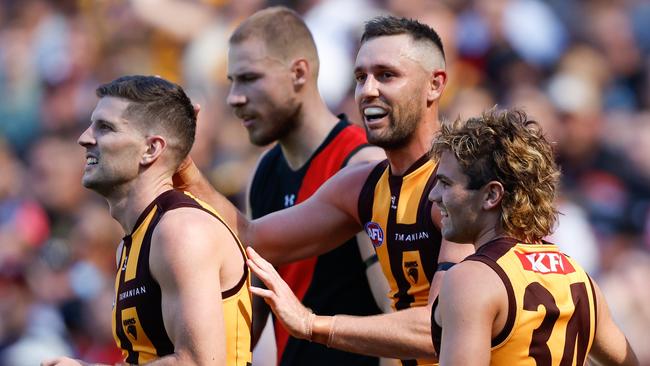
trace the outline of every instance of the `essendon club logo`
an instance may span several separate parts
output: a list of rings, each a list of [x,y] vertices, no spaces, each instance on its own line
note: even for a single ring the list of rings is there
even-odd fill
[[[575,272],[574,268],[563,254],[556,252],[537,252],[523,253],[515,251],[515,253],[520,260],[525,270],[531,271],[544,274],[553,273],[566,274]]]
[[[382,245],[384,241],[384,233],[380,225],[374,222],[368,222],[365,226],[365,230],[367,234],[371,240],[374,247],[376,248]]]

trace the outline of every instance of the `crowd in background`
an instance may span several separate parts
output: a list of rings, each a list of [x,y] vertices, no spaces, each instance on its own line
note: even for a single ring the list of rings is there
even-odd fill
[[[650,84],[650,2],[643,0],[291,0],[280,1],[244,0],[0,0],[0,365],[34,365],[47,357],[68,354],[90,361],[115,362],[121,360],[111,335],[110,317],[114,296],[115,248],[124,234],[110,216],[103,198],[81,187],[80,179],[85,162],[84,151],[75,141],[88,124],[96,100],[94,88],[123,74],[159,75],[181,84],[201,107],[196,143],[191,155],[217,188],[242,208],[245,189],[260,150],[249,144],[246,132],[224,102],[229,87],[226,75],[227,41],[233,27],[256,10],[271,5],[286,5],[302,13],[316,40],[321,60],[320,89],[332,111],[347,113],[353,121],[361,121],[354,100],[353,61],[364,21],[384,12],[414,18],[433,26],[442,36],[447,59],[448,81],[441,104],[444,120],[473,116],[492,106],[520,106],[541,124],[555,145],[563,176],[558,204],[562,213],[556,233],[550,239],[579,260],[601,285],[617,322],[628,336],[643,365],[650,365]]]

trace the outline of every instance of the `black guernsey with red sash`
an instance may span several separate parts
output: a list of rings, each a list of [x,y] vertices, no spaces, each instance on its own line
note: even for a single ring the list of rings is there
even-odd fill
[[[265,215],[297,204],[307,199],[327,180],[345,166],[352,155],[367,145],[365,133],[362,129],[347,122],[345,116],[341,115],[338,123],[304,166],[295,171],[290,168],[279,145],[272,148],[261,160],[255,173],[250,192],[250,205],[254,219]],[[279,267],[278,271],[304,305],[312,309],[316,314],[323,315],[348,314],[353,315],[370,315],[380,313],[370,290],[366,274],[366,267],[362,260],[356,239],[352,238],[341,246],[321,256],[310,258]],[[354,354],[327,348],[326,346],[291,337],[282,326],[276,322],[275,328],[279,365],[378,365],[378,358]],[[317,220],[312,225],[319,225]]]

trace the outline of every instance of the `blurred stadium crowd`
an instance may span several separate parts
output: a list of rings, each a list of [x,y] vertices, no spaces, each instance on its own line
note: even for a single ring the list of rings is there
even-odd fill
[[[320,88],[333,112],[346,112],[355,122],[359,120],[353,97],[352,64],[364,20],[386,12],[425,21],[441,34],[447,55],[449,80],[441,106],[446,120],[471,116],[490,106],[521,106],[540,122],[556,145],[563,174],[559,226],[553,237],[566,252],[578,258],[602,286],[615,316],[644,365],[650,365],[650,122],[650,2],[643,0],[277,0],[0,0],[0,365],[35,365],[47,356],[71,354],[89,361],[116,362],[121,359],[111,336],[110,321],[115,265],[115,248],[123,233],[109,215],[103,200],[79,184],[85,157],[75,140],[87,125],[96,101],[94,87],[124,74],[157,74],[181,84],[202,107],[193,158],[215,185],[241,207],[248,178],[261,149],[250,146],[245,131],[225,104],[227,40],[234,25],[255,11],[269,5],[288,5],[303,14],[315,37],[321,59]]]

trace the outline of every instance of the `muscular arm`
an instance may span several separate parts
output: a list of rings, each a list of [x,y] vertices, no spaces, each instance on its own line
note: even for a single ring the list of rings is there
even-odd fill
[[[599,365],[609,365],[632,366],[640,365],[635,354],[625,336],[620,329],[614,322],[605,299],[596,283],[592,281],[595,288],[597,307],[597,321],[596,332],[592,347],[588,357]]]
[[[164,325],[174,345],[174,354],[153,361],[150,365],[225,365],[226,355],[225,325],[223,315],[221,292],[222,288],[230,288],[242,275],[233,270],[237,261],[243,263],[233,238],[225,227],[205,213],[194,209],[180,208],[164,214],[153,235],[150,262],[151,273],[160,285],[162,296],[161,303]],[[234,263],[228,267],[224,266],[225,259]]]
[[[505,287],[496,274],[485,265],[479,262],[468,261],[458,265],[449,270],[442,285],[439,298],[439,317],[443,330],[440,354],[440,365],[490,365],[491,340],[503,327],[507,313],[507,293]]]
[[[334,317],[322,316],[315,316],[301,304],[273,267],[250,248],[248,248],[249,266],[266,285],[269,289],[251,288],[251,292],[264,298],[292,336],[317,342],[342,350],[382,357],[403,358],[435,358],[430,335],[430,306],[409,309],[381,315],[362,317],[338,315]]]
[[[342,170],[324,184],[312,197],[297,205],[265,216],[251,222],[213,188],[192,162],[184,166],[175,176],[175,187],[188,190],[193,194],[215,207],[232,227],[236,227],[236,232],[245,244],[252,245],[272,263],[278,265],[322,254],[333,249],[362,229],[358,220],[357,203],[361,188],[373,166],[372,164],[359,164]]]
[[[380,315],[362,317],[358,316],[337,315],[333,317],[327,316],[317,316],[314,323],[312,340],[321,343],[326,344],[330,347],[350,352],[390,358],[410,359],[414,358],[435,359],[430,334],[430,318],[431,306],[427,306],[407,309]]]

